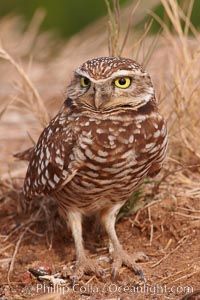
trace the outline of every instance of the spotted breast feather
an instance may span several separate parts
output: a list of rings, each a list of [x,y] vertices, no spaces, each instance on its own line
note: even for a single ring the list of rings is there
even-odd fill
[[[70,182],[60,190],[57,194],[59,201],[65,208],[75,207],[81,209],[84,213],[97,210],[105,205],[109,205],[114,202],[126,201],[137,185],[144,177],[160,170],[166,151],[167,142],[166,131],[166,126],[161,116],[156,111],[152,110],[149,114],[142,114],[138,112],[123,113],[115,115],[108,115],[103,117],[73,114],[69,117],[76,141],[76,147],[73,152],[73,158],[82,166],[77,172]]]

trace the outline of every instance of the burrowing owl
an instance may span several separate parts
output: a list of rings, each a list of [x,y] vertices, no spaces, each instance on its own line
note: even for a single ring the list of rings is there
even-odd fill
[[[30,150],[24,152],[24,158],[29,158],[29,164],[24,185],[25,195],[29,198],[42,194],[52,194],[56,197],[60,213],[68,222],[74,238],[76,251],[76,270],[79,275],[92,272],[100,275],[101,270],[97,263],[93,261],[86,256],[82,240],[82,216],[93,214],[98,215],[108,234],[111,246],[112,274],[116,275],[122,264],[137,272],[136,262],[136,256],[127,254],[120,244],[115,231],[115,224],[116,216],[119,210],[145,176],[152,176],[160,170],[165,156],[168,138],[166,127],[163,117],[159,114],[153,86],[149,75],[141,65],[128,58],[103,57],[86,61],[75,71],[72,81],[68,87],[66,100],[58,113],[43,131],[35,147]]]

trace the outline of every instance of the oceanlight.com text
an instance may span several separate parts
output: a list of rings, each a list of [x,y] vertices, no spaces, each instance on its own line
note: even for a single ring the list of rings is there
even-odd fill
[[[37,293],[55,293],[66,294],[70,292],[78,293],[82,294],[84,293],[95,294],[99,293],[106,294],[111,294],[115,293],[120,294],[136,294],[157,295],[162,295],[170,293],[175,294],[185,294],[193,292],[193,286],[172,286],[168,287],[167,285],[149,285],[145,284],[140,286],[126,285],[119,285],[114,283],[110,284],[105,284],[100,287],[94,284],[88,285],[82,285],[78,283],[71,286],[73,287],[63,286],[57,285],[49,286],[45,284],[37,284]]]

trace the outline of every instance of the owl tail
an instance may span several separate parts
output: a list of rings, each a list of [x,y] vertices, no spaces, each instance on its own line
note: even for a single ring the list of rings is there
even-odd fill
[[[32,147],[28,149],[22,152],[21,152],[14,154],[14,157],[18,158],[20,160],[30,161],[33,154],[34,148],[35,147]]]

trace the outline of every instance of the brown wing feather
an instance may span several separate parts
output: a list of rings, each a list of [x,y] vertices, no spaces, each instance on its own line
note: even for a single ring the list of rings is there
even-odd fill
[[[34,152],[34,147],[30,147],[32,148],[29,148],[24,151],[14,154],[13,156],[19,159],[20,160],[30,161],[32,156]]]
[[[76,146],[76,141],[67,118],[66,114],[64,112],[60,112],[49,124],[44,130],[41,135],[31,157],[25,179],[24,186],[24,192],[27,198],[31,198],[42,193],[45,194],[53,192],[58,190],[65,184],[73,178],[80,166],[75,160],[73,153],[73,150]]]
[[[161,119],[159,123],[157,120],[158,127],[158,131],[153,134],[160,133],[158,138],[157,136],[157,145],[159,145],[159,150],[156,156],[156,158],[152,164],[147,175],[148,176],[153,177],[157,175],[160,171],[162,167],[164,159],[165,158],[168,144],[168,140],[167,129],[166,125],[163,119]],[[155,137],[154,138],[155,140]]]

